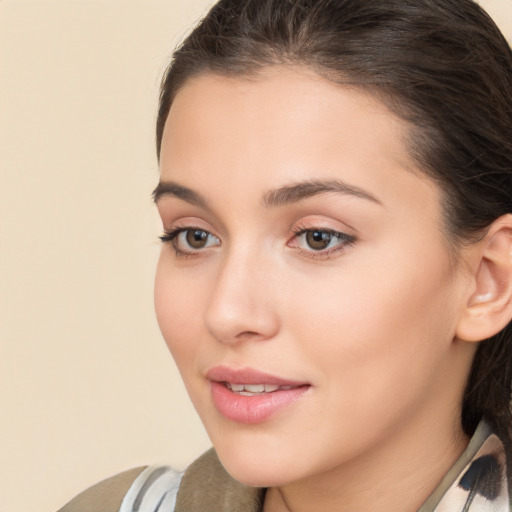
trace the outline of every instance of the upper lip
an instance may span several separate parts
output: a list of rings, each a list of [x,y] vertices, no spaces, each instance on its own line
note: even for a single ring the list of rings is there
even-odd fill
[[[268,384],[280,386],[294,386],[292,387],[308,385],[308,383],[280,377],[257,370],[249,367],[241,368],[232,368],[225,366],[217,366],[208,370],[206,374],[207,379],[217,382],[226,382],[240,384]]]

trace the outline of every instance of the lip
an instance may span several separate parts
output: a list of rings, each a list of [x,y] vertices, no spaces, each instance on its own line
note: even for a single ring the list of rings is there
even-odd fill
[[[248,367],[238,369],[230,368],[226,366],[216,366],[207,371],[206,378],[209,380],[217,382],[226,382],[242,384],[268,384],[282,386],[300,386],[307,385],[307,382],[296,381],[283,378]]]
[[[250,368],[235,369],[224,366],[217,366],[209,370],[205,375],[211,384],[211,394],[213,402],[218,412],[226,418],[237,423],[248,424],[254,424],[263,422],[284,409],[291,405],[310,389],[312,384],[280,377]],[[226,382],[233,384],[244,384],[248,385],[265,384],[287,387],[289,389],[280,389],[272,392],[247,396],[241,395],[232,391],[225,386]]]

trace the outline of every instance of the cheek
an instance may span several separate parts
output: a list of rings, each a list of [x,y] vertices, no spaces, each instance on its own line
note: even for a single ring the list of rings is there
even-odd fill
[[[188,280],[180,279],[180,273],[172,268],[165,253],[166,249],[164,246],[158,263],[155,280],[154,297],[156,315],[159,326],[165,341],[179,367],[182,361],[191,355],[195,344],[199,339],[197,333],[200,323],[198,312],[198,306],[200,299],[198,292],[201,288]]]
[[[287,324],[293,326],[295,339],[300,340],[306,359],[322,370],[317,373],[319,381],[330,389],[331,398],[337,397],[334,403],[350,407],[350,410],[372,415],[373,407],[389,406],[389,395],[403,396],[405,403],[412,394],[424,393],[432,384],[436,373],[441,371],[453,337],[455,312],[449,270],[443,258],[436,259],[434,254],[429,268],[419,275],[416,267],[396,258],[383,263],[387,271],[365,264],[361,256],[361,265],[350,265],[350,273],[341,271],[328,280],[305,283],[300,293],[295,289],[288,299],[294,304]]]

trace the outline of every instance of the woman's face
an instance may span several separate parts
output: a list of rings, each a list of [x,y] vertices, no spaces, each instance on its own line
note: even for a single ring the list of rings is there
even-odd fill
[[[276,69],[252,79],[205,76],[193,79],[177,94],[165,126],[161,156],[161,181],[155,196],[165,232],[156,279],[155,299],[158,322],[196,408],[226,469],[237,479],[253,485],[278,486],[349,467],[357,461],[373,461],[388,449],[396,453],[412,445],[410,456],[425,451],[438,434],[457,430],[460,396],[472,354],[453,339],[469,279],[450,258],[443,237],[439,189],[416,168],[403,146],[408,127],[374,98],[355,89],[336,86],[305,70]]]

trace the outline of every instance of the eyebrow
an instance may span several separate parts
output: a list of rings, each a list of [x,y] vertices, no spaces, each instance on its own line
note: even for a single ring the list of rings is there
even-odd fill
[[[189,188],[178,184],[174,182],[164,181],[160,181],[152,194],[154,202],[157,203],[159,199],[165,196],[175,197],[189,203],[205,209],[209,209],[206,200],[201,195]]]
[[[297,202],[316,195],[327,193],[339,193],[353,196],[371,201],[382,206],[382,203],[374,196],[361,188],[348,184],[341,180],[335,179],[329,179],[327,180],[310,180],[289,185],[267,192],[264,196],[263,201],[266,207],[275,207]]]
[[[266,193],[263,197],[263,205],[268,208],[277,207],[298,202],[305,199],[321,194],[328,193],[337,193],[354,196],[359,198],[368,200],[382,206],[382,204],[378,199],[368,192],[358,187],[346,183],[341,180],[335,179],[327,180],[310,180],[284,186]],[[205,209],[210,209],[205,199],[198,193],[189,188],[170,181],[160,181],[153,192],[153,199],[156,204],[164,196],[174,197]]]

